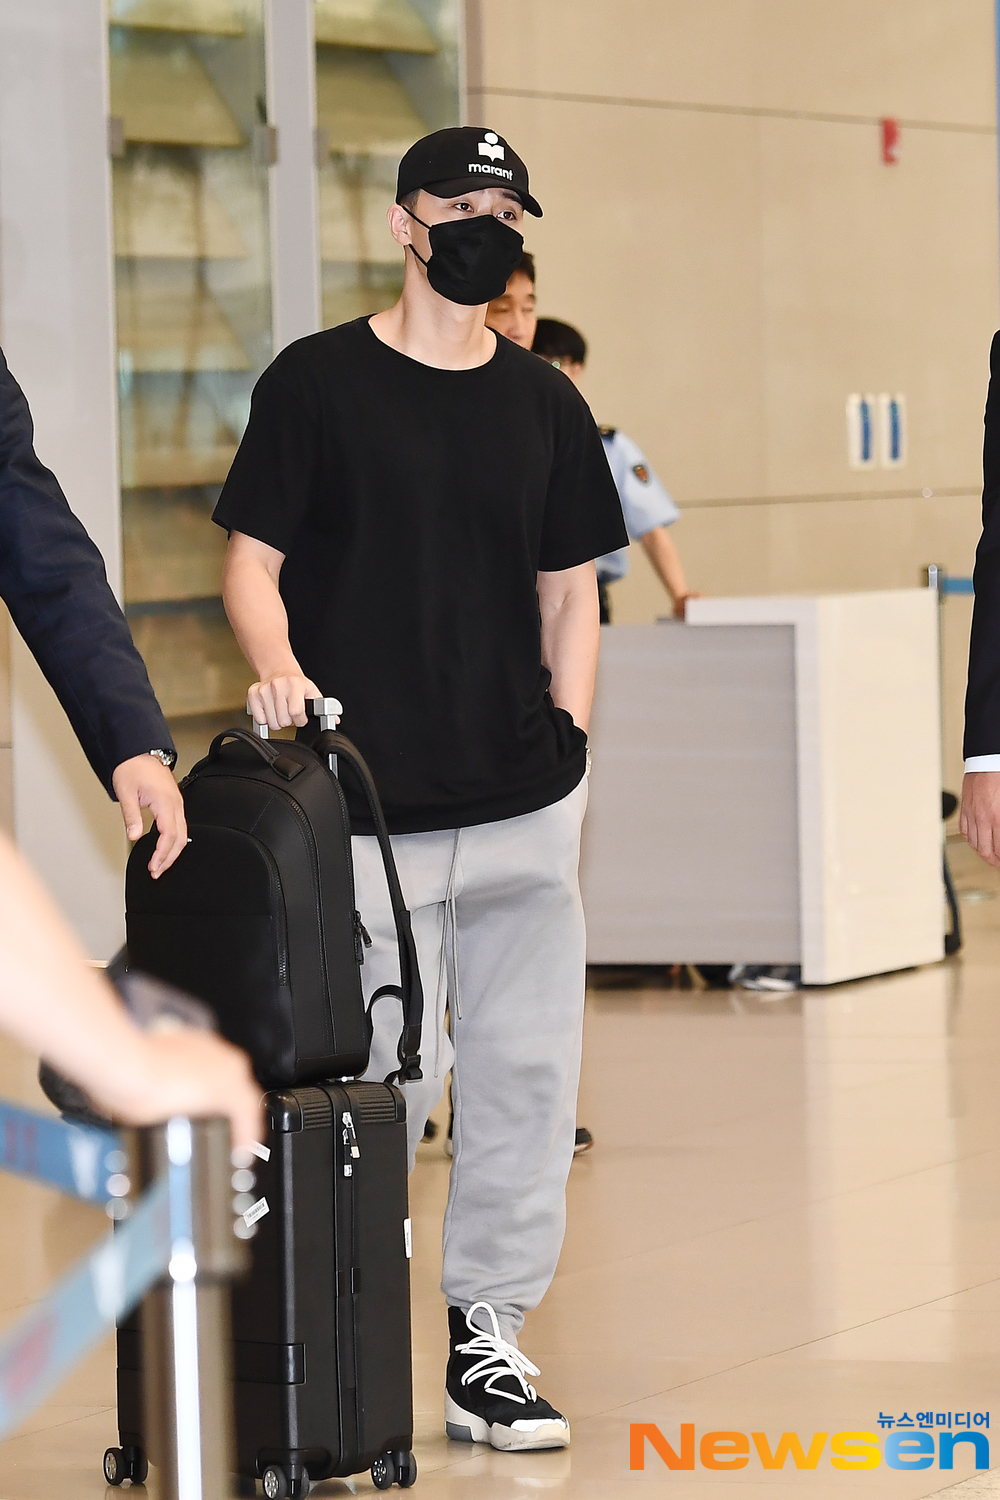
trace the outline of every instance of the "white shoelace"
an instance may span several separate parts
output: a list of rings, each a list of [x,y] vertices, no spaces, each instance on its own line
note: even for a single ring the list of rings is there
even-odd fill
[[[468,1342],[455,1345],[455,1353],[484,1356],[461,1376],[463,1386],[478,1380],[485,1380],[484,1389],[489,1393],[524,1404],[537,1401],[537,1392],[525,1379],[526,1375],[538,1376],[541,1372],[519,1349],[502,1338],[494,1309],[487,1302],[476,1302],[466,1315],[467,1325],[474,1336]],[[515,1376],[525,1394],[521,1396],[496,1387],[493,1383],[497,1378]],[[473,1314],[481,1308],[488,1314],[493,1330],[492,1334],[482,1331],[472,1322]]]

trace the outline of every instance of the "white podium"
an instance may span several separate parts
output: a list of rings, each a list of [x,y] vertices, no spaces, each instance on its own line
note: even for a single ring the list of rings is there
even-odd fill
[[[930,589],[810,597],[722,598],[690,601],[687,623],[605,627],[591,735],[593,766],[581,872],[591,963],[749,962],[801,964],[804,983],[825,984],[927,963],[943,957],[941,778],[936,597]]]

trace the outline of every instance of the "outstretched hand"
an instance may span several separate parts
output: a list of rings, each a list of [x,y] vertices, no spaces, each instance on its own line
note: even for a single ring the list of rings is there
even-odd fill
[[[128,838],[134,843],[143,833],[142,808],[149,807],[160,834],[148,867],[154,880],[172,865],[187,843],[187,829],[183,800],[180,790],[171,771],[153,754],[141,754],[122,762],[113,773],[113,787],[119,802]]]
[[[688,600],[693,599],[699,599],[705,597],[703,593],[696,591],[692,591],[679,595],[673,598],[673,603],[672,614],[675,619],[684,620],[686,617],[686,609]]]
[[[153,1124],[180,1115],[195,1117],[227,1116],[230,1120],[233,1149],[247,1149],[262,1136],[261,1090],[253,1077],[245,1053],[211,1033],[179,1028],[138,1034],[134,1038],[135,1056],[129,1069],[111,1066],[87,1082],[87,1092],[98,1108],[115,1119],[131,1125]]]

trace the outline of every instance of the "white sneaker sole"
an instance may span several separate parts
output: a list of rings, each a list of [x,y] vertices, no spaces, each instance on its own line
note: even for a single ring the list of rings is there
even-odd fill
[[[457,1441],[485,1443],[500,1451],[529,1451],[565,1448],[570,1445],[570,1425],[565,1420],[541,1422],[534,1430],[526,1431],[496,1423],[490,1426],[484,1419],[461,1409],[446,1391],[445,1396],[445,1421],[447,1437]]]

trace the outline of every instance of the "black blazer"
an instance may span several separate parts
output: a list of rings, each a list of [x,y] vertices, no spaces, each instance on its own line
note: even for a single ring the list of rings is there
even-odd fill
[[[173,743],[127,623],[109,585],[101,553],[70,508],[54,475],[41,464],[33,449],[33,426],[27,402],[0,352],[0,593],[16,626],[59,699],[95,773],[112,796],[111,774],[122,761],[155,748],[173,749]]]
[[[1000,753],[1000,332],[993,337],[990,358],[991,375],[985,415],[983,514],[983,532],[977,548],[974,572],[974,603],[967,692],[964,749],[965,758]]]

